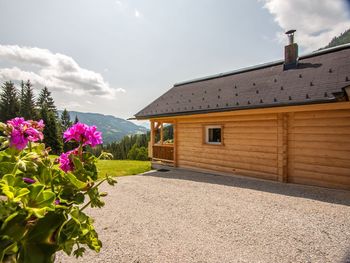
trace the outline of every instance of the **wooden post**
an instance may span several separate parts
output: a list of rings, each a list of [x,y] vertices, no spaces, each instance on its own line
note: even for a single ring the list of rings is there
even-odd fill
[[[287,113],[278,113],[278,117],[277,119],[278,123],[277,130],[277,146],[278,150],[277,152],[278,156],[277,157],[278,177],[278,181],[283,182],[287,182],[288,180],[288,117]]]
[[[177,134],[178,126],[177,121],[176,119],[173,123],[173,141],[174,139],[173,143],[174,159],[174,167],[177,167],[178,165],[178,153],[177,149],[178,143],[177,144],[178,137],[177,139]]]
[[[155,136],[154,127],[154,122],[152,119],[150,122],[150,138],[149,149],[148,154],[149,152],[149,157],[152,158],[153,156],[153,148]]]
[[[162,146],[163,142],[163,122],[161,122],[160,131],[160,143]]]

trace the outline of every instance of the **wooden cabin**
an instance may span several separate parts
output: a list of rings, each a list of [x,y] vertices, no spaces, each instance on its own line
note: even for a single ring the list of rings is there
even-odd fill
[[[136,119],[149,119],[151,124],[150,156],[153,162],[182,168],[226,174],[247,176],[278,181],[350,190],[350,44],[315,52],[298,58],[296,44],[292,41],[285,48],[285,60],[265,64],[175,84],[171,89],[135,115]]]

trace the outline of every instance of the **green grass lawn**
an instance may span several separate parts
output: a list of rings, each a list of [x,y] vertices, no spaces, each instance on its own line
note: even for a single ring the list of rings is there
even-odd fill
[[[106,174],[110,175],[111,176],[121,176],[134,175],[146,172],[150,170],[151,170],[151,163],[148,161],[123,160],[101,160],[97,162],[97,167],[99,170],[99,176],[100,178],[104,178]],[[54,155],[50,155],[50,158],[55,159],[59,156]]]
[[[150,170],[151,168],[151,163],[148,161],[144,161],[124,160],[101,160],[97,163],[97,167],[99,170],[99,176],[100,178],[104,178],[106,174],[110,175],[111,176],[121,176],[134,175],[146,172]]]

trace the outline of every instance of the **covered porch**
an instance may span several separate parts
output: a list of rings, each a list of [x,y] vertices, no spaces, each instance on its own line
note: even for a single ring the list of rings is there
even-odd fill
[[[150,120],[150,131],[151,129],[148,151],[149,156],[153,162],[174,166],[177,166],[176,145],[177,141],[176,130],[176,121]]]

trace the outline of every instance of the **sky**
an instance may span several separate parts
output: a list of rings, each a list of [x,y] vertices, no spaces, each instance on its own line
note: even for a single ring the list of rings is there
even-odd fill
[[[52,93],[58,108],[86,112],[95,112],[125,118],[129,118],[172,87],[175,83],[281,59],[283,58],[283,46],[288,42],[284,32],[290,29],[297,29],[295,38],[300,48],[299,53],[306,54],[327,45],[332,38],[350,28],[350,0],[172,0],[55,0],[0,0],[0,82],[10,80],[18,84],[20,80],[31,80],[37,93],[43,86],[47,86]]]

